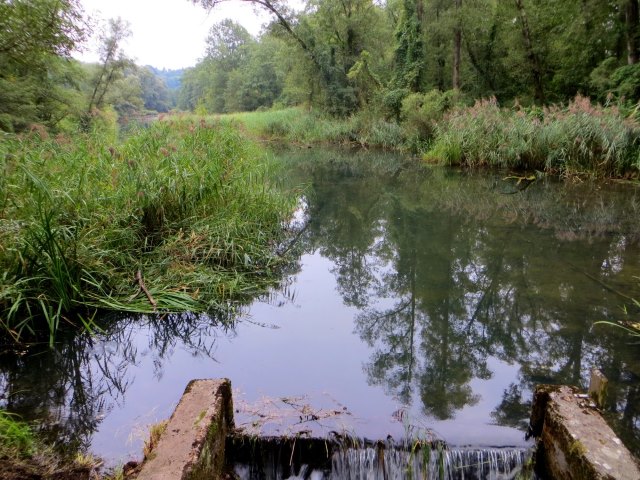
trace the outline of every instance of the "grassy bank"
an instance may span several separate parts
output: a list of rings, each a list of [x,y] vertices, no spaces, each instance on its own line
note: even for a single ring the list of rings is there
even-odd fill
[[[266,140],[295,144],[309,144],[322,143],[340,145],[353,145],[366,147],[371,146],[392,149],[406,149],[407,143],[402,127],[398,124],[381,119],[373,120],[364,115],[357,115],[343,119],[334,118],[324,114],[315,112],[299,107],[294,107],[281,110],[237,113],[224,115],[221,120],[241,124],[248,133]]]
[[[625,175],[637,175],[640,168],[640,125],[634,118],[623,115],[616,107],[604,107],[592,104],[586,97],[578,97],[567,106],[525,110],[500,108],[494,100],[478,101],[473,107],[453,109],[436,126],[433,141],[424,155],[426,159],[441,163],[474,167],[489,166],[493,167],[536,170],[564,174],[585,174],[603,177],[617,177]]]
[[[634,117],[633,112],[623,112],[615,107],[604,107],[594,104],[586,97],[577,97],[567,105],[544,108],[500,107],[494,99],[479,101],[472,106],[465,106],[450,93],[430,92],[426,94],[413,94],[404,101],[399,123],[362,113],[347,119],[335,119],[301,109],[293,108],[279,111],[259,112],[228,115],[223,118],[241,123],[248,132],[267,139],[300,144],[323,143],[344,144],[394,149],[414,153],[431,163],[474,167],[492,167],[525,170],[536,170],[557,174],[584,174],[601,177],[637,176],[640,169],[640,124]]]
[[[17,341],[40,338],[44,333],[52,343],[56,331],[63,326],[90,327],[93,315],[100,309],[139,312],[207,312],[257,292],[274,282],[279,265],[284,261],[275,252],[285,233],[283,225],[295,202],[277,193],[268,184],[264,156],[232,126],[184,121],[160,121],[120,142],[98,135],[50,138],[41,131],[23,137],[6,136],[0,144],[0,326]]]
[[[54,452],[53,448],[42,441],[28,424],[20,420],[17,416],[0,409],[0,478],[7,480],[38,479],[42,478],[71,479],[89,479],[97,461],[89,456],[78,455],[73,458],[63,458]]]

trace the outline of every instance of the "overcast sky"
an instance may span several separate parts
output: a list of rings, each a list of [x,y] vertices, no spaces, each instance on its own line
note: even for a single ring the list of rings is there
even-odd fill
[[[204,41],[212,25],[226,18],[230,18],[241,24],[254,36],[260,32],[261,26],[269,20],[269,16],[264,13],[257,14],[252,6],[241,1],[231,0],[216,7],[209,12],[187,0],[80,0],[87,14],[104,19],[114,18],[119,16],[130,23],[132,34],[124,46],[125,53],[134,59],[138,65],[149,65],[159,68],[175,69],[192,66],[204,55]],[[87,50],[75,56],[84,61],[98,61],[96,50],[97,42],[95,38],[87,42]]]

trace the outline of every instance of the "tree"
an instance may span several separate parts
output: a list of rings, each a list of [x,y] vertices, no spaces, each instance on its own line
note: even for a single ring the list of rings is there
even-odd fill
[[[106,95],[109,90],[116,81],[123,78],[126,67],[133,66],[133,62],[125,55],[121,47],[122,42],[131,35],[128,23],[119,18],[108,20],[108,30],[102,33],[101,37],[100,58],[100,69],[94,77],[92,81],[92,91],[88,103],[87,109],[81,120],[81,125],[83,129],[88,129],[95,114],[95,110],[101,109],[104,105]]]
[[[151,68],[147,67],[138,68],[138,77],[140,84],[142,100],[146,109],[163,113],[168,111],[171,107],[171,101],[169,91],[164,80],[157,76]]]
[[[262,0],[240,0],[250,2],[272,14],[276,20],[270,27],[271,33],[294,44],[304,56],[303,64],[307,67],[306,78],[311,90],[318,94],[311,96],[315,102],[331,114],[343,116],[353,113],[358,107],[358,100],[353,82],[348,78],[349,72],[358,60],[363,50],[376,51],[371,45],[379,41],[378,35],[384,15],[382,9],[374,4],[372,0],[329,0],[321,2],[309,1],[305,12],[296,16],[282,1]],[[214,8],[222,0],[193,0],[207,8]]]
[[[420,91],[425,67],[425,61],[423,37],[421,23],[418,17],[418,11],[414,0],[404,0],[401,16],[395,35],[396,39],[396,48],[394,53],[395,73],[392,84],[395,89],[404,89],[410,92],[416,92]]]
[[[640,23],[639,7],[638,0],[626,0],[625,13],[627,52],[627,64],[632,65],[638,63],[640,57],[639,44],[639,37],[640,33],[639,29]]]
[[[460,89],[460,69],[461,57],[462,35],[462,29],[460,19],[456,18],[454,30],[453,47],[453,62],[452,85],[453,89],[458,90]],[[456,14],[457,17],[462,4],[462,0],[455,0],[454,2]]]
[[[282,68],[282,63],[279,59],[282,41],[270,35],[264,35],[259,42],[252,43],[248,51],[246,61],[237,69],[230,73],[224,95],[225,111],[251,111],[263,107],[270,107],[280,97],[284,84],[284,72]]]
[[[225,19],[220,22],[213,25],[206,40],[206,57],[212,60],[218,61],[222,67],[233,69],[240,67],[247,58],[248,54],[248,48],[254,41],[248,31],[241,25],[229,19]]]
[[[543,75],[539,57],[534,47],[532,36],[526,11],[522,0],[514,0],[518,14],[518,18],[521,30],[523,43],[525,47],[526,57],[528,61],[536,99],[539,103],[544,103],[545,97],[543,82]]]
[[[78,0],[7,0],[0,2],[0,130],[20,130],[35,122],[43,123],[54,127],[73,101],[59,86],[73,87],[76,81],[70,54],[85,38],[88,31]]]

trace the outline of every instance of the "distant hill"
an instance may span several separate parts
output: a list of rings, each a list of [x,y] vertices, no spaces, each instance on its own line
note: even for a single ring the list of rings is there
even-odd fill
[[[156,76],[160,77],[164,81],[166,85],[169,90],[176,91],[180,88],[181,82],[182,77],[186,69],[171,70],[165,69],[158,69],[149,65],[148,67]]]

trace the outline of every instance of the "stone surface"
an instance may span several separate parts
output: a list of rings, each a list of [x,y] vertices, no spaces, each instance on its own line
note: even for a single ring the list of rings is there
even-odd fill
[[[601,371],[595,368],[591,370],[590,382],[588,392],[590,396],[599,408],[604,408],[606,404],[607,394],[608,380]]]
[[[189,383],[168,424],[157,445],[145,461],[137,478],[141,480],[163,479],[170,480],[188,480],[220,478],[224,463],[225,436],[233,426],[233,412],[230,382],[226,379],[220,380],[194,380]]]
[[[604,420],[587,395],[579,395],[575,389],[566,386],[556,387],[543,385],[536,388],[531,423],[532,431],[538,440],[538,450],[536,454],[536,468],[545,478],[579,480],[601,479],[640,480],[640,472],[633,457]]]

